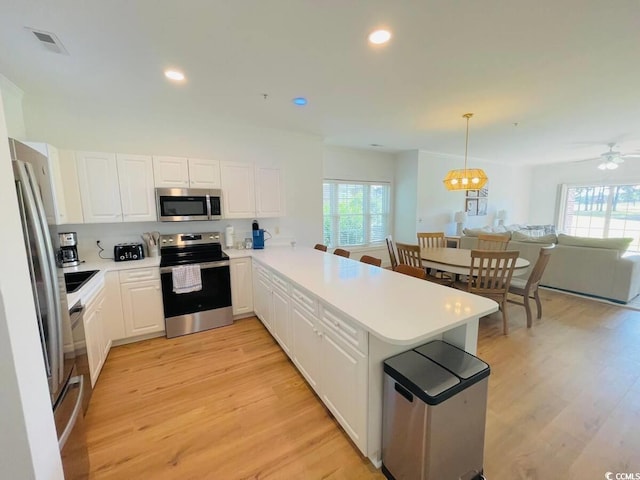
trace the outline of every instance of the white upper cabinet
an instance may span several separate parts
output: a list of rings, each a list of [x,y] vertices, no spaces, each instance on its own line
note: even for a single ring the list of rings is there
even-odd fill
[[[220,177],[220,162],[216,160],[165,156],[153,156],[153,166],[155,181],[155,187],[174,188],[220,188],[221,184]]]
[[[79,184],[82,202],[83,217],[85,223],[110,223],[122,221],[122,209],[120,201],[120,196],[117,167],[115,154],[92,152],[76,152]]]
[[[189,188],[189,170],[187,158],[181,157],[159,156],[153,156],[153,161],[154,179],[155,187]]]
[[[218,189],[221,187],[220,168],[220,162],[216,160],[206,159],[202,159],[188,158],[189,184],[191,188],[197,188]]]
[[[282,177],[280,168],[255,166],[253,164],[230,162],[220,162],[221,182],[223,194],[223,208],[225,218],[245,218],[278,217],[284,215],[282,196]]]
[[[256,205],[256,217],[279,217],[283,215],[282,188],[281,172],[279,168],[275,168],[256,166],[255,171]]]
[[[79,224],[84,223],[82,208],[81,194],[79,185],[78,172],[75,152],[71,150],[59,150],[59,164],[63,185],[64,194],[66,209],[66,223],[71,224]]]
[[[149,156],[125,154],[117,154],[117,163],[120,195],[124,222],[157,221],[154,191],[154,174],[152,158]]]
[[[226,218],[253,218],[256,216],[255,201],[254,165],[250,164],[231,162],[221,162],[220,166],[222,191],[223,195],[222,201],[224,216]]]

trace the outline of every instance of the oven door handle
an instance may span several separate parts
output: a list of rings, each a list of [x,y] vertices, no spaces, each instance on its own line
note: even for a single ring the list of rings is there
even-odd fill
[[[200,269],[203,270],[213,268],[224,267],[230,265],[230,261],[219,261],[215,262],[199,263]],[[160,268],[160,274],[167,273],[171,273],[174,267],[170,266]]]

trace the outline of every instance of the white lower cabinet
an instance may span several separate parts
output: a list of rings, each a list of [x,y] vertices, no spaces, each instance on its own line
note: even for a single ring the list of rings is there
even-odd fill
[[[290,356],[291,340],[290,299],[288,293],[280,290],[274,286],[272,294],[273,314],[273,334],[276,339],[284,351]]]
[[[322,365],[321,358],[322,340],[319,320],[305,309],[293,301],[291,311],[291,318],[293,330],[292,359],[294,363],[310,385],[321,396],[321,371]]]
[[[249,314],[254,312],[252,270],[252,262],[250,257],[230,259],[230,275],[231,283],[232,309],[233,315]]]
[[[292,282],[282,275],[254,261],[254,299],[255,311],[288,356],[362,453],[367,454],[368,356],[368,333],[343,314]]]
[[[165,328],[161,286],[158,268],[143,268],[139,269],[120,271],[120,288],[124,323],[126,336],[130,337],[164,331]]]
[[[83,315],[83,319],[88,359],[92,388],[96,382],[108,353],[111,346],[111,341],[106,323],[103,309],[105,298],[104,288],[102,285],[92,298],[88,300]]]
[[[331,331],[325,329],[323,333],[322,350],[323,373],[322,378],[322,391],[321,398],[361,451],[366,452],[366,432],[367,412],[365,407],[367,403],[367,357]]]
[[[272,300],[271,302],[272,286],[268,270],[254,263],[255,268],[253,273],[254,285],[254,311],[258,317],[269,331],[272,332]]]

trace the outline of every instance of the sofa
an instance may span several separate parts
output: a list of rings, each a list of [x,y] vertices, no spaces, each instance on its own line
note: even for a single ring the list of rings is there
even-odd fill
[[[508,231],[511,238],[507,248],[511,250],[518,250],[521,257],[527,259],[533,267],[538,258],[540,247],[556,243],[556,246],[541,280],[541,285],[567,291],[601,298],[620,303],[626,303],[640,294],[640,255],[626,252],[632,238],[598,239],[557,234],[544,234],[532,235],[522,231]],[[460,248],[473,249],[477,247],[478,233],[492,233],[485,230],[465,230],[460,240]],[[527,278],[528,273],[518,278]]]

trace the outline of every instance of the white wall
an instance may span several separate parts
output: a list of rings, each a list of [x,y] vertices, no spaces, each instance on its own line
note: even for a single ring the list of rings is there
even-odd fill
[[[451,235],[455,233],[456,227],[453,218],[454,212],[464,210],[465,202],[465,193],[461,191],[447,191],[442,182],[448,171],[463,166],[463,159],[453,158],[422,151],[411,151],[398,155],[396,162],[396,236],[399,241],[415,242],[416,231],[442,231]],[[529,218],[529,213],[531,182],[531,167],[509,166],[471,159],[468,166],[483,168],[489,179],[487,186],[489,190],[487,215],[483,216],[468,217],[465,227],[477,227],[495,224],[495,212],[503,209],[507,211],[507,223],[532,223]]]
[[[537,166],[532,168],[532,184],[536,186],[532,190],[530,208],[531,223],[540,224],[557,224],[559,186],[564,183],[571,184],[594,184],[613,183],[640,184],[640,163],[636,160],[627,160],[615,170],[602,171],[597,169],[598,162],[564,163]]]
[[[7,78],[0,74],[0,92],[2,95],[4,107],[3,108],[7,132],[8,136],[17,139],[26,139],[26,131],[24,122],[22,101],[23,103],[23,91],[14,84]]]
[[[393,235],[395,241],[407,243],[413,243],[416,237],[415,228],[418,196],[418,168],[419,156],[417,150],[399,153],[396,157],[395,168],[394,222],[395,226]]]
[[[176,155],[281,166],[284,175],[286,214],[283,218],[262,220],[260,224],[274,232],[274,242],[286,243],[295,238],[299,245],[314,245],[322,234],[322,139],[318,137],[249,126],[236,125],[216,118],[213,113],[205,118],[199,118],[165,112],[160,105],[156,111],[134,112],[112,106],[82,105],[68,105],[31,97],[26,93],[24,100],[25,122],[29,139],[51,143],[59,148],[127,153]],[[143,231],[152,230],[167,231],[167,224],[135,225],[131,224],[116,228],[124,237],[129,236],[138,238]],[[205,228],[223,231],[228,222],[222,221]],[[187,224],[172,224],[171,232],[183,231]],[[103,227],[106,236],[110,234],[108,227]],[[275,229],[280,231],[279,238],[275,238]],[[100,233],[98,226],[91,231]],[[81,234],[78,241],[83,242]]]
[[[379,152],[369,150],[330,146],[325,146],[323,158],[323,173],[325,179],[382,182],[388,182],[393,183],[394,179],[395,161],[395,155],[389,153]]]
[[[39,337],[27,263],[26,253],[19,214],[8,145],[5,140],[0,145],[0,204],[4,206],[1,231],[3,243],[0,253],[0,297],[4,300],[0,304],[0,383],[1,387],[0,404],[0,470],[2,478],[13,479],[62,479],[63,475],[52,410]],[[8,133],[2,112],[2,99],[0,95],[0,139],[6,138]]]

